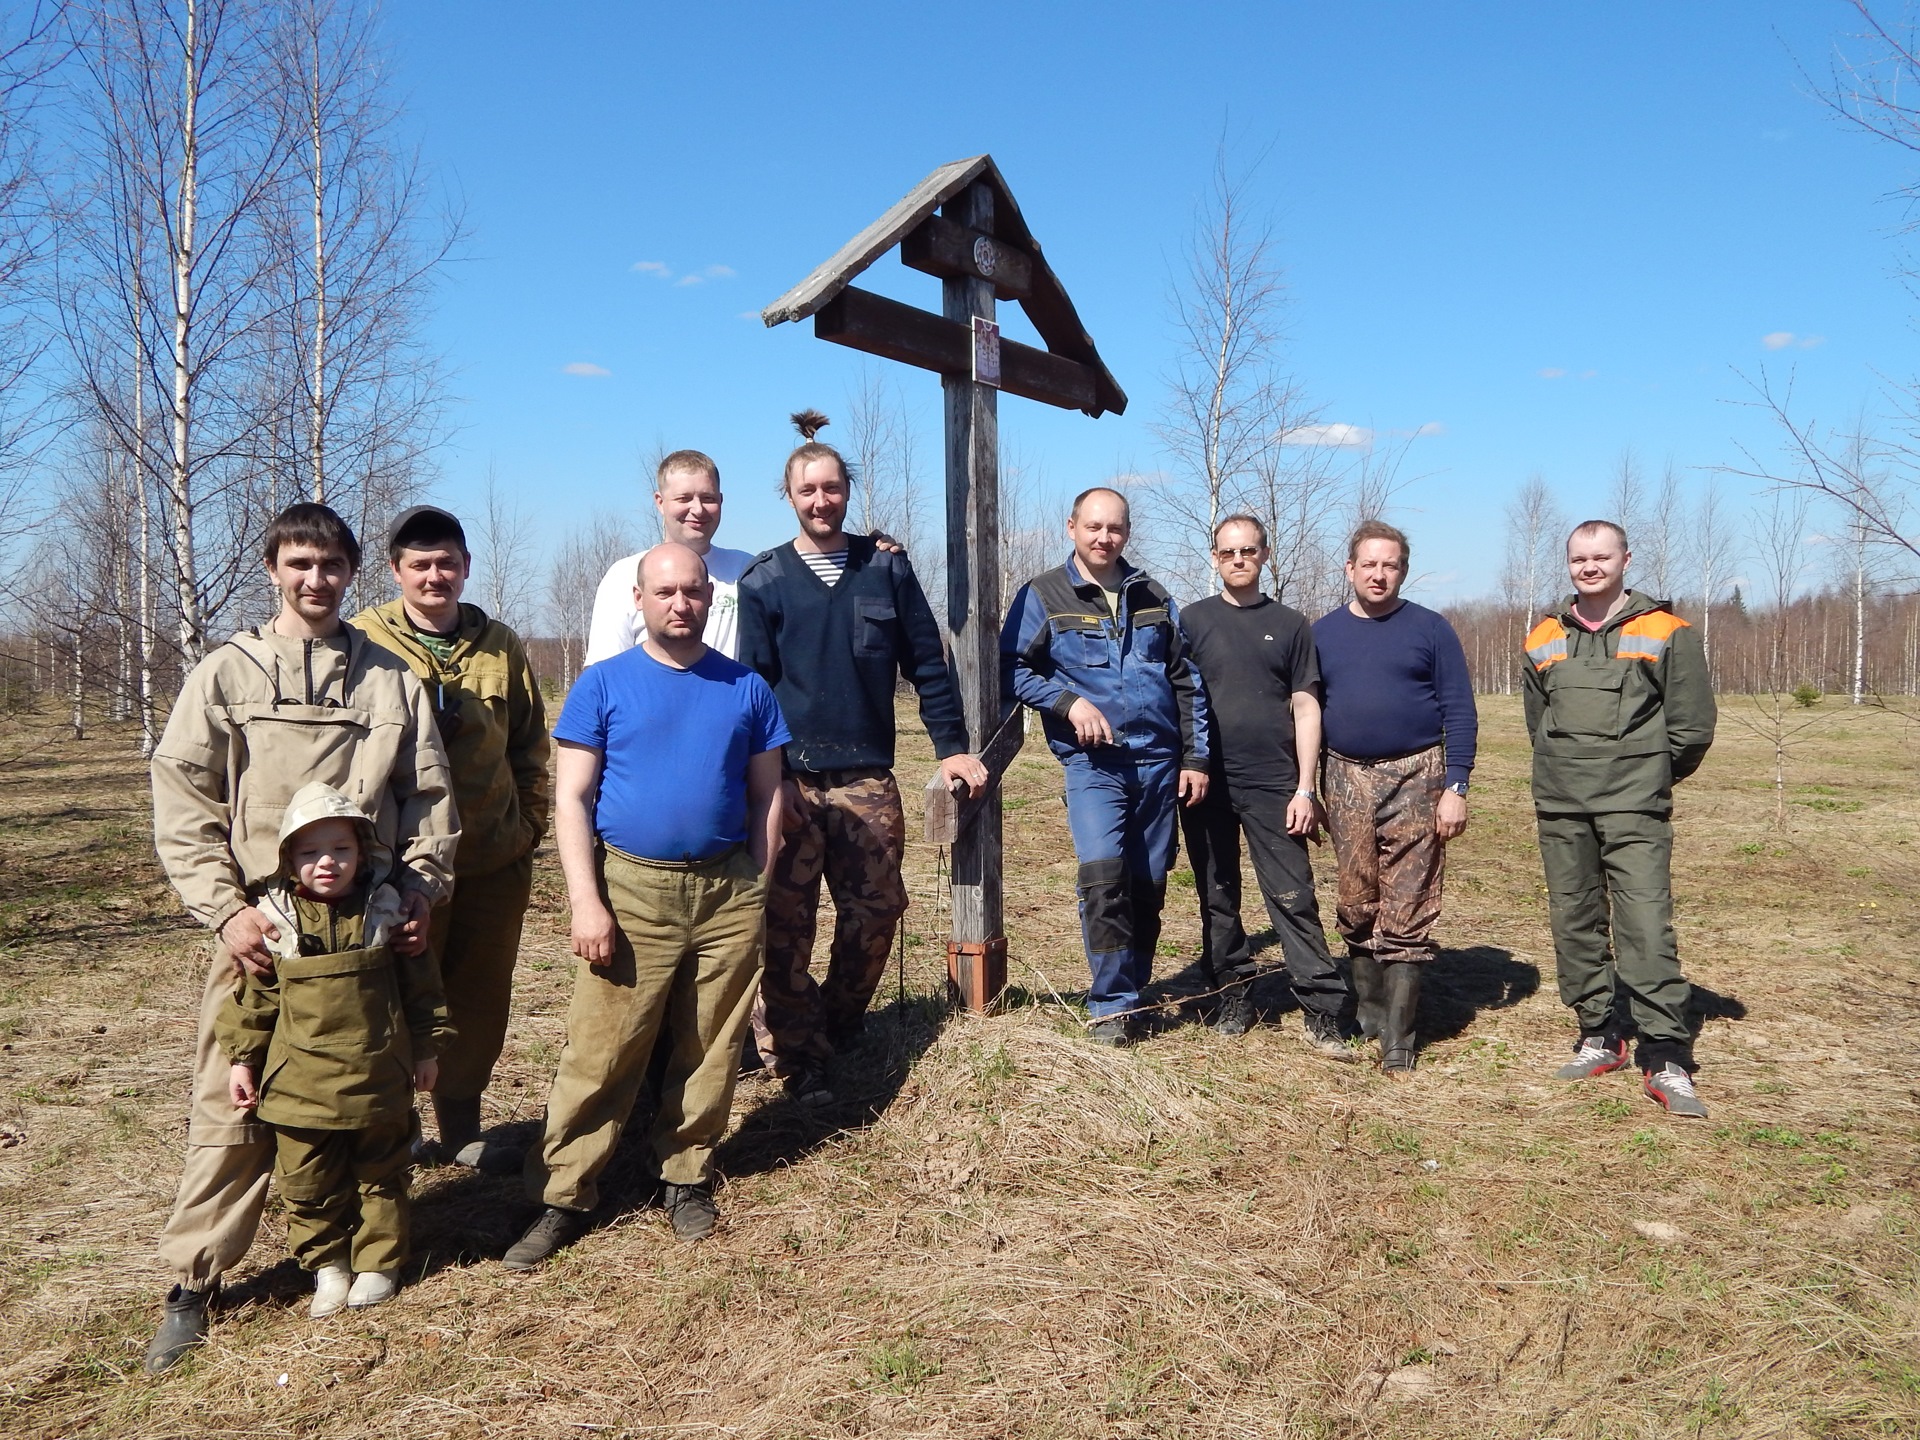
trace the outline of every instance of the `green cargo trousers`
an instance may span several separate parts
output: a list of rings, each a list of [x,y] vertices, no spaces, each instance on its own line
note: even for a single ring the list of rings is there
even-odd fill
[[[274,1126],[277,1152],[274,1173],[286,1210],[289,1251],[306,1270],[350,1263],[355,1273],[396,1270],[409,1258],[409,1165],[415,1126],[411,1113],[404,1118],[358,1130],[327,1130]]]
[[[434,1095],[441,1100],[472,1100],[484,1093],[504,1045],[510,1012],[514,971],[531,890],[533,856],[531,851],[488,875],[458,875],[451,899],[431,912],[430,944],[440,969],[456,1038],[439,1058],[440,1076]]]
[[[1536,814],[1547,889],[1561,1001],[1576,1012],[1583,1036],[1616,1035],[1621,1027],[1616,1015],[1621,1000],[1640,1038],[1638,1063],[1652,1069],[1672,1058],[1691,1068],[1691,1039],[1686,1020],[1691,990],[1681,971],[1673,926],[1670,871],[1672,842],[1671,822],[1665,815],[1630,811],[1586,814]]]
[[[543,1144],[527,1156],[526,1182],[531,1198],[562,1209],[590,1211],[599,1201],[598,1181],[635,1106],[658,1035],[671,1047],[651,1139],[660,1177],[672,1185],[695,1185],[710,1179],[713,1155],[727,1127],[740,1053],[762,964],[766,885],[744,844],[710,860],[686,864],[646,861],[606,848],[601,855],[602,892],[617,924],[614,955],[604,968],[579,962],[567,1023],[567,1038],[549,1097]]]

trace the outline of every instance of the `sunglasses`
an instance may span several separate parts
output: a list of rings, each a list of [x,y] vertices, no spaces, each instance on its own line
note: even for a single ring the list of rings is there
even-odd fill
[[[1239,547],[1216,549],[1214,553],[1218,559],[1224,560],[1254,558],[1260,553],[1261,546],[1243,546]]]

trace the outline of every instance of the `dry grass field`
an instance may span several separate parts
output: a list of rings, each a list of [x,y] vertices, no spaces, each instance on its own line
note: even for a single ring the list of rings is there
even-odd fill
[[[1071,1003],[1083,982],[1058,768],[1035,741],[1010,779],[1008,876],[1015,1004],[989,1020],[945,1014],[937,853],[915,845],[903,999],[890,975],[868,1046],[841,1065],[836,1106],[803,1111],[763,1079],[741,1084],[715,1239],[677,1246],[628,1152],[617,1161],[604,1225],[543,1274],[509,1276],[496,1261],[531,1212],[515,1183],[443,1170],[420,1176],[413,1283],[387,1308],[314,1324],[276,1212],[229,1289],[207,1349],[158,1381],[138,1367],[164,1281],[151,1251],[175,1178],[203,937],[184,923],[151,857],[143,775],[123,734],[16,755],[0,775],[0,1431],[10,1436],[1454,1437],[1920,1436],[1920,1257],[1914,1075],[1920,1060],[1918,725],[1895,713],[1831,714],[1790,751],[1785,831],[1776,827],[1771,747],[1734,721],[1752,702],[1729,698],[1720,745],[1682,798],[1677,879],[1683,952],[1701,999],[1704,1125],[1669,1121],[1624,1073],[1576,1087],[1549,1079],[1573,1033],[1554,989],[1516,703],[1489,697],[1471,830],[1453,851],[1441,958],[1422,1004],[1423,1065],[1407,1084],[1309,1055],[1283,984],[1262,982],[1266,1025],[1241,1041],[1219,1040],[1178,1007],[1197,934],[1189,879],[1171,891],[1160,1033],[1127,1053],[1087,1046]],[[558,1049],[569,971],[556,869],[547,851],[492,1120],[533,1128]],[[914,785],[930,763],[919,742],[901,765]]]

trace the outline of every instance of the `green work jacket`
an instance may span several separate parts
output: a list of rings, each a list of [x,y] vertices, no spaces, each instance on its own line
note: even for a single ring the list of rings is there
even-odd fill
[[[1573,619],[1571,597],[1530,632],[1525,641],[1524,699],[1526,723],[1533,749],[1532,789],[1536,810],[1545,813],[1671,812],[1672,785],[1696,771],[1712,743],[1717,711],[1698,633],[1662,603],[1629,589],[1624,607],[1595,633]]]
[[[379,645],[401,658],[422,682],[432,706],[447,755],[461,831],[455,863],[456,878],[491,874],[531,851],[545,832],[552,804],[548,770],[550,743],[543,700],[520,638],[511,629],[472,604],[460,604],[460,623],[449,658],[443,663],[421,643],[399,600],[361,611],[351,622]]]
[[[397,920],[398,901],[390,887],[378,886],[333,905],[278,891],[263,897],[263,905],[282,932],[282,950],[269,977],[242,976],[216,1019],[215,1038],[231,1063],[244,1063],[255,1071],[260,1098],[256,1114],[267,1124],[306,1129],[354,1129],[404,1120],[413,1106],[413,1066],[417,1060],[437,1057],[453,1036],[438,968],[430,951],[411,958],[398,956],[387,942],[388,915]]]

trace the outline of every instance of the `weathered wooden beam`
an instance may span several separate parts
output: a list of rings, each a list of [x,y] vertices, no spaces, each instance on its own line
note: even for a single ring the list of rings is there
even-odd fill
[[[949,376],[971,376],[973,339],[970,325],[947,319],[856,287],[848,287],[814,314],[816,337]],[[1063,408],[1087,411],[1096,407],[1100,381],[1097,372],[1072,360],[1005,339],[1001,340],[1002,391]]]
[[[998,638],[1002,617],[1000,558],[997,390],[972,378],[971,350],[974,319],[995,320],[993,282],[961,275],[942,281],[944,322],[965,339],[968,351],[966,368],[943,373],[945,460],[947,511],[949,645],[972,752],[979,755],[989,749],[1002,723]],[[948,950],[949,980],[968,1005],[984,1009],[992,1004],[1004,979],[1005,949],[1001,812],[996,796],[968,827],[957,830],[950,861],[952,929]],[[994,232],[995,190],[977,181],[947,201],[946,218],[975,232]],[[1010,346],[1002,346],[1003,387]]]
[[[902,264],[942,278],[974,278],[991,280],[998,300],[1023,300],[1032,293],[1033,257],[990,236],[934,214],[902,238],[900,250]]]
[[[945,785],[937,771],[927,782],[923,797],[923,839],[929,844],[953,844],[971,826],[987,805],[999,803],[998,789],[1001,778],[1023,746],[1025,735],[1024,712],[1017,705],[1003,721],[993,737],[978,754],[989,773],[989,785],[977,796],[966,796],[963,786],[958,791]]]
[[[856,276],[953,195],[962,190],[993,165],[990,156],[980,155],[940,166],[790,290],[763,310],[762,321],[769,327],[813,315]]]

